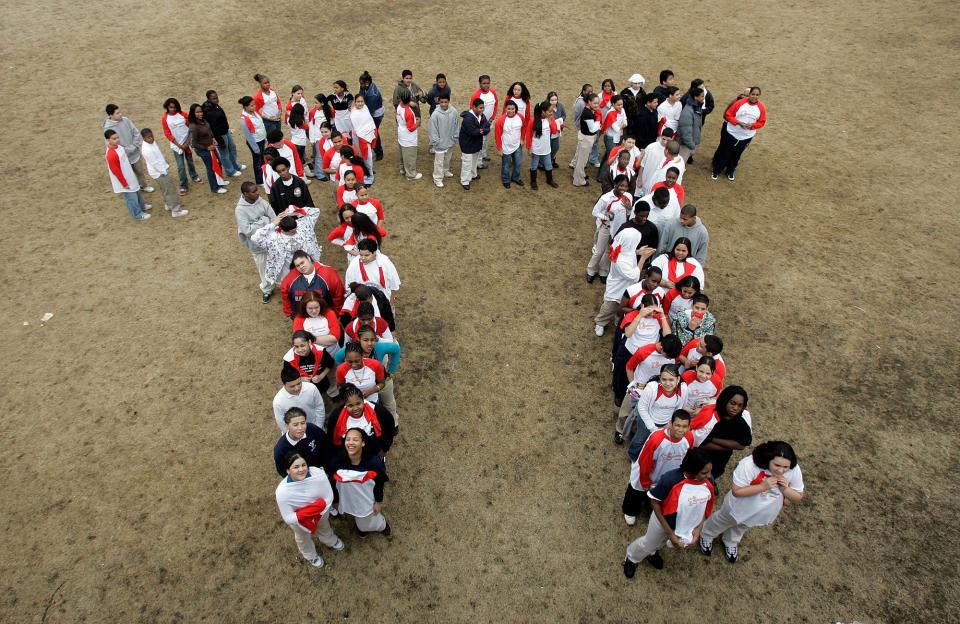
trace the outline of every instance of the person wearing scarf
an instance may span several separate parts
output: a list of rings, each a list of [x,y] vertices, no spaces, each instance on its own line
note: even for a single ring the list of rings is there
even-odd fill
[[[365,538],[370,532],[378,532],[386,536],[391,536],[391,528],[382,513],[385,483],[389,480],[383,460],[371,451],[367,434],[361,428],[351,428],[345,432],[343,442],[343,451],[335,457],[331,465],[333,480],[336,485],[336,505],[340,513],[353,516],[360,537]]]
[[[379,246],[373,238],[365,238],[357,244],[358,255],[352,259],[345,273],[345,283],[351,285],[355,283],[367,285],[377,289],[384,293],[388,299],[392,301],[393,292],[400,288],[401,282],[396,269],[389,257],[379,251]]]
[[[703,268],[697,260],[690,255],[691,241],[685,237],[681,237],[674,240],[670,252],[659,255],[653,260],[652,265],[661,269],[663,277],[662,283],[665,287],[672,288],[683,279],[691,276],[696,277],[700,288],[704,288],[705,280]]]
[[[322,568],[325,562],[318,552],[311,536],[315,535],[321,543],[336,550],[344,550],[344,544],[331,527],[329,521],[330,510],[334,499],[334,493],[326,473],[321,467],[309,466],[303,456],[295,452],[286,455],[280,464],[287,474],[276,488],[275,496],[282,519],[293,530],[297,546],[302,556],[315,567]]]
[[[409,180],[420,180],[423,174],[417,171],[418,129],[420,125],[420,119],[411,105],[411,96],[409,91],[404,90],[399,93],[399,99],[396,109],[396,118],[398,129],[397,133],[401,160],[400,172]]]
[[[374,183],[374,149],[378,142],[378,130],[373,118],[365,104],[365,98],[361,95],[356,95],[350,110],[350,120],[353,130],[355,148],[365,163],[369,175],[364,177],[363,182],[366,186]]]
[[[391,413],[383,406],[366,401],[363,396],[363,391],[350,383],[342,385],[340,395],[345,402],[343,408],[333,414],[326,430],[331,433],[331,440],[334,448],[342,448],[348,431],[352,429],[362,430],[366,437],[365,441],[367,450],[383,457],[392,446],[395,434],[395,422]]]
[[[621,308],[621,301],[627,288],[640,280],[642,267],[646,261],[654,252],[655,248],[649,246],[639,247],[643,235],[637,228],[624,228],[615,236],[610,248],[611,269],[608,275],[602,304],[595,318],[595,333],[598,337],[603,335],[605,326],[615,319]]]

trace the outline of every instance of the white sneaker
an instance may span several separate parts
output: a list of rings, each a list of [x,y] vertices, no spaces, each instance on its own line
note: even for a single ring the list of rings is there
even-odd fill
[[[604,334],[605,329],[604,326],[599,325],[595,325],[595,335],[601,338]]]
[[[240,170],[243,171],[245,171],[247,168],[247,166],[243,164],[240,165]]]
[[[307,168],[306,167],[304,172],[307,177],[311,178],[315,177],[315,171],[311,169]]]
[[[444,186],[443,182],[440,180],[434,180],[435,185],[439,188],[443,188]]]
[[[325,563],[322,557],[318,556],[311,560],[310,559],[310,563],[313,567],[318,568],[322,568],[325,564]]]
[[[230,182],[228,180],[224,180],[221,182],[221,186],[229,186]]]
[[[136,219],[136,220],[141,221],[145,221],[150,219],[151,215],[148,213],[142,213],[141,216]]]
[[[636,525],[635,524],[637,519],[636,516],[632,516],[624,514],[624,519],[627,525],[632,526]]]
[[[339,513],[336,507],[331,507],[330,511],[330,515],[331,517],[335,517],[339,516]]]
[[[218,194],[224,194],[228,192],[226,188],[222,187],[221,187],[215,192]]]
[[[331,547],[335,550],[340,551],[344,550],[345,546],[344,542],[340,539],[338,538],[337,542]]]
[[[146,187],[142,187],[141,191],[142,190],[147,193],[151,193],[155,191],[154,187],[148,186],[144,186]]]
[[[185,216],[189,214],[189,211],[185,209],[180,209],[171,212],[171,216],[175,218],[178,217]]]
[[[152,208],[152,204],[146,203],[145,202],[143,210],[151,210]]]
[[[444,177],[449,178],[455,177],[454,176],[454,175],[451,171],[447,171],[444,173]]]
[[[242,175],[241,171],[235,171],[232,175],[231,173],[231,177],[239,177]]]
[[[416,180],[420,180],[423,176],[421,172],[418,172],[413,178],[409,178],[414,181]]]
[[[304,181],[306,185],[310,185],[312,182],[312,180],[308,179],[305,178]]]

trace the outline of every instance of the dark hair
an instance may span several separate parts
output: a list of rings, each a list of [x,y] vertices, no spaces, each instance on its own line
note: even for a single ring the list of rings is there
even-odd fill
[[[413,73],[411,70],[407,69],[403,69],[401,73],[402,78],[403,77],[409,76],[413,77]]]
[[[306,460],[299,452],[295,451],[290,451],[284,455],[282,460],[281,465],[284,471],[288,471],[292,465],[296,460],[301,459]]]
[[[399,101],[404,104],[409,104],[412,100],[412,96],[409,89],[404,89],[399,92]]]
[[[146,127],[142,129],[141,129],[140,133],[141,137],[145,137],[149,135],[153,135],[153,130],[147,127]]]
[[[348,342],[344,348],[344,360],[346,360],[346,356],[351,353],[357,353],[363,358],[362,346],[357,342]]]
[[[591,94],[583,95],[585,103],[589,103],[595,100],[599,97],[596,93],[589,93]]]
[[[661,85],[669,78],[674,76],[674,72],[669,69],[665,69],[660,72],[659,77],[659,81]]]
[[[704,303],[705,305],[709,306],[710,302],[709,297],[705,294],[701,292],[696,294],[691,299],[692,304],[700,303]]]
[[[358,81],[365,82],[373,82],[373,79],[370,73],[366,70],[364,70],[359,77]]]
[[[602,80],[601,85],[601,89],[608,84],[611,88],[611,91],[614,92],[616,91],[615,83],[614,83],[613,79],[609,78]],[[611,100],[612,102],[612,97]]]
[[[660,302],[657,297],[652,294],[648,293],[643,295],[640,299],[640,307],[655,306]]]
[[[760,444],[754,448],[751,454],[755,465],[762,470],[767,470],[773,458],[782,457],[786,459],[790,462],[790,469],[796,467],[798,461],[794,451],[789,443],[782,441],[768,441]]]
[[[526,101],[530,101],[530,94],[528,89],[524,83],[519,81],[513,83],[509,88],[506,95],[506,99],[508,100],[513,97],[513,91],[515,86],[519,85],[521,88],[521,92],[520,99]]]
[[[202,106],[198,103],[192,103],[189,108],[188,117],[188,122],[191,124],[197,124],[202,121],[196,117],[196,111],[199,109],[202,113]],[[204,118],[203,122],[207,121]]]
[[[246,192],[248,193],[256,189],[257,185],[255,182],[249,180],[242,183],[240,187],[241,192]]]
[[[348,89],[347,88],[347,84],[342,80],[335,80],[333,84],[340,86],[342,90],[346,93]]]
[[[104,139],[108,139],[112,136],[118,134],[115,130],[111,129],[107,129],[104,133]]]
[[[303,105],[300,103],[296,103],[291,107],[291,111],[288,120],[288,126],[300,128],[305,124],[305,111]]]
[[[647,201],[638,199],[633,206],[634,213],[646,212],[648,213],[651,211],[651,207]]]
[[[244,107],[249,106],[253,102],[253,98],[249,95],[245,95],[238,99],[238,104]]]
[[[662,203],[669,203],[670,197],[670,192],[667,188],[661,187],[655,190],[652,195],[652,199],[657,200]]]
[[[382,237],[376,225],[369,216],[357,210],[351,220],[351,226],[355,232],[363,234],[364,238],[363,240],[374,239],[377,241],[378,245],[382,244]]]
[[[535,106],[531,118],[533,121],[533,126],[532,130],[535,137],[540,138],[542,135],[542,128],[543,124],[541,120],[541,116],[544,111],[549,109],[550,105],[548,101],[543,102],[538,102]]]
[[[375,316],[375,312],[374,307],[372,303],[368,301],[365,301],[358,304],[356,316],[359,318],[361,316]]]
[[[298,407],[291,407],[284,413],[283,420],[284,424],[289,424],[291,420],[295,417],[300,416],[307,417],[307,416],[304,410]]]
[[[509,100],[508,100],[505,105],[505,109],[510,107],[514,107],[515,112],[518,111],[518,106],[515,101]]]
[[[723,348],[723,342],[721,338],[713,334],[708,334],[701,339],[701,345],[707,350],[715,356],[722,352]],[[704,349],[697,349],[702,353]]]
[[[300,379],[300,372],[288,362],[284,361],[280,376],[282,383],[286,383]]]
[[[361,250],[373,252],[377,252],[379,248],[377,241],[371,238],[365,238],[358,242],[357,246],[358,250]]]
[[[675,334],[668,334],[660,339],[660,343],[663,355],[669,358],[674,358],[678,357],[683,346],[681,341]],[[676,366],[673,364],[666,364],[663,366]],[[679,376],[679,370],[675,373]]]
[[[377,339],[376,332],[372,326],[367,325],[363,325],[356,329],[357,341],[358,342],[361,335],[367,333],[373,334],[374,338]]]
[[[702,87],[705,81],[701,78],[696,78],[691,81],[690,86],[691,90],[698,87]]]
[[[719,418],[726,418],[726,406],[732,398],[739,395],[743,397],[744,403],[743,410],[746,411],[748,404],[748,395],[743,387],[736,385],[731,385],[724,388],[717,397],[716,404],[716,413]]]
[[[164,111],[168,111],[168,109],[171,104],[175,106],[175,113],[182,113],[182,108],[180,102],[176,98],[170,97],[165,100],[163,104]]]
[[[659,274],[662,278],[663,271],[658,267],[654,266],[650,266],[647,270],[648,275],[652,273]]]
[[[298,84],[296,84],[291,87],[291,96],[297,91],[303,91],[303,87]]]
[[[762,89],[758,86],[753,86],[749,88],[749,93],[752,93],[753,91],[757,91],[757,94],[760,95],[762,94]]]
[[[279,158],[279,152],[276,148],[272,147],[266,147],[263,152],[265,161],[269,157],[271,165],[274,159]]]
[[[446,77],[444,73],[437,73],[435,79],[438,80],[442,79],[446,80]]]
[[[279,228],[284,232],[289,232],[297,229],[297,219],[289,215],[282,218],[279,222]]]
[[[307,305],[313,302],[317,302],[320,307],[320,315],[323,316],[330,308],[330,306],[320,293],[316,291],[307,291],[302,297],[297,306],[297,316],[304,318],[309,318],[307,311]],[[305,332],[311,336],[311,340],[316,339],[310,332]],[[294,337],[297,337],[295,332]]]
[[[696,97],[700,96],[704,94],[704,90],[700,87],[696,87],[691,89],[689,93],[691,97]]]
[[[586,95],[586,90],[589,88],[592,92],[592,84],[586,83],[582,85],[580,93],[581,97],[582,97]]]
[[[279,155],[270,165],[275,169],[280,165],[286,166],[289,171],[291,165],[288,159]]]
[[[267,132],[266,137],[267,142],[272,144],[277,143],[283,141],[283,134],[282,130],[275,128]]]
[[[690,275],[680,280],[680,281],[675,284],[675,290],[680,291],[684,288],[692,288],[695,290],[695,294],[700,292],[701,287],[699,279],[696,276]]]
[[[112,103],[108,103],[105,108],[105,111],[108,116],[112,115],[119,107],[118,105]]]
[[[291,268],[293,268],[293,262],[299,259],[305,258],[313,262],[312,256],[307,252],[301,249],[294,252],[291,259]]]
[[[213,95],[217,94],[216,90],[210,89],[206,91],[205,96],[209,101],[210,96]]]
[[[682,244],[686,246],[688,253],[688,257],[692,256],[691,255],[692,249],[692,244],[689,238],[685,237],[678,237],[673,243],[670,249],[669,255],[671,258],[675,258],[675,250],[678,245]]]
[[[675,132],[673,128],[668,127],[664,127],[661,132],[661,136],[669,138],[674,136]]]
[[[347,383],[340,387],[340,395],[345,403],[349,398],[356,397],[363,399],[365,399],[362,391],[355,384]],[[356,344],[359,348],[359,343],[347,343],[347,345]],[[362,352],[362,347],[360,347],[360,348]]]
[[[345,211],[350,211],[356,214],[357,212],[356,208],[351,204],[342,204],[338,209],[338,219],[341,224],[346,223],[344,215]]]
[[[261,83],[266,79],[269,77],[263,74],[258,73],[256,74],[255,74],[253,78],[257,83]]]
[[[676,409],[671,416],[670,422],[673,422],[677,420],[690,420],[691,416],[690,412],[684,409]]]
[[[354,282],[349,285],[350,290],[356,297],[358,301],[365,301],[373,299],[373,289],[367,285]]]
[[[712,464],[710,455],[705,450],[698,448],[689,450],[681,462],[680,469],[685,475],[693,476],[701,472],[707,465]]]
[[[666,171],[666,173],[674,172],[679,178],[680,171],[679,168],[675,166],[670,166]]]
[[[484,104],[483,100],[480,98],[476,98],[472,101],[471,106],[475,108],[476,107]]]
[[[716,360],[711,356],[706,355],[702,355],[694,367],[697,368],[702,365],[707,365],[710,369],[712,373],[716,371]]]
[[[673,87],[669,87],[665,90],[668,96],[673,95],[679,92],[679,88],[675,86],[671,86]]]
[[[681,209],[680,214],[687,217],[695,217],[697,214],[697,210],[695,205],[691,204],[685,204]]]
[[[611,107],[622,100],[622,96],[616,94],[610,97],[609,103]]]
[[[622,174],[619,174],[614,177],[613,182],[614,187],[618,186],[621,182],[629,182],[629,181],[626,175]]]
[[[659,102],[659,95],[656,93],[650,93],[645,96],[643,104],[647,104],[651,102],[655,100]]]

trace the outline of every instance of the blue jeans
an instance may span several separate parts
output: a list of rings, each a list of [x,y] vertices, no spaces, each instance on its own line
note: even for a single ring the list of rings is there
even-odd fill
[[[645,425],[641,419],[638,416],[635,421],[637,426],[637,429],[631,441],[627,451],[631,461],[635,461],[640,454],[647,439],[652,433],[652,431],[647,429]],[[628,401],[628,398],[623,399]]]
[[[192,157],[185,153],[174,153],[179,179],[181,189],[186,190],[189,188],[189,179],[198,177],[197,172]],[[189,168],[190,178],[187,177],[187,170]]]
[[[196,152],[204,163],[206,170],[211,191],[215,192],[219,190],[220,187],[216,179],[216,175],[213,170],[212,163],[212,158],[208,149],[198,148]]]
[[[588,161],[590,165],[596,166],[600,165],[599,155],[598,150],[599,140],[594,142],[589,155]]]
[[[262,121],[263,121],[265,130],[268,135],[273,130],[281,130],[281,125],[280,121],[274,121],[263,118]]]
[[[532,154],[529,169],[533,171],[537,170],[540,165],[543,165],[545,171],[553,171],[552,157],[550,154],[542,155]]]
[[[521,181],[520,175],[520,171],[522,164],[522,148],[518,148],[510,154],[503,154],[502,158],[501,175],[502,183],[517,182]],[[511,167],[512,169],[512,177],[511,174]]]
[[[375,156],[382,158],[383,156],[382,142],[378,137],[377,143],[374,149]],[[375,125],[378,131],[384,116],[380,116],[378,117],[373,117]]]
[[[552,137],[550,141],[551,143],[551,159],[553,163],[556,163],[556,158],[560,148],[560,136],[556,137]]]
[[[263,183],[263,173],[262,169],[263,161],[263,151],[265,148],[265,141],[258,142],[259,151],[255,153],[248,142],[247,145],[251,152],[255,178],[256,183],[262,185]]]
[[[226,175],[231,175],[240,170],[240,166],[237,160],[237,148],[231,133],[228,131],[227,133],[218,137],[219,143],[222,147],[218,147],[218,154],[223,168]]]
[[[314,170],[315,176],[318,180],[325,181],[329,179],[327,175],[323,170],[323,152],[319,149],[320,141],[318,141],[313,143],[314,157]]]
[[[125,202],[127,208],[132,218],[136,219],[140,219],[143,214],[145,203],[139,191],[133,192],[125,192],[121,193]]]

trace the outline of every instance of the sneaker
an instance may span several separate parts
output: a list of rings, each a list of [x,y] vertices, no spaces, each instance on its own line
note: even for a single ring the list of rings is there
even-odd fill
[[[625,514],[623,515],[625,521],[628,526],[634,526],[637,520],[636,516],[633,516]]]
[[[344,542],[342,540],[338,538],[337,541],[331,548],[337,551],[341,551],[344,550],[345,546]]]
[[[470,184],[461,184],[462,187],[465,191],[469,191],[470,189]]]
[[[387,537],[391,536],[392,531],[388,521],[385,527],[382,531],[382,534]]]
[[[738,551],[738,547],[736,546],[733,547],[725,546],[725,554],[726,558],[729,563],[734,564],[738,561],[739,556]]]
[[[182,188],[180,188],[178,192],[179,195],[182,196],[186,195],[188,191],[188,189]]]
[[[630,579],[634,578],[636,572],[637,564],[629,560],[629,558],[625,558],[623,562],[623,573],[626,578]]]
[[[602,337],[604,334],[604,330],[605,330],[604,326],[598,324],[596,325],[595,326],[595,335],[598,337]]]
[[[502,183],[504,188],[507,189],[511,188],[510,187],[510,183],[509,182],[506,182]]]
[[[713,543],[711,540],[707,540],[705,537],[701,536],[699,539],[699,549],[702,554],[706,556],[711,556]]]
[[[664,562],[662,558],[659,553],[654,553],[646,558],[647,562],[656,569],[661,570],[664,566]]]
[[[375,157],[375,161],[382,161],[383,159],[383,154],[376,154]]]
[[[357,532],[358,536],[360,539],[364,539],[368,536],[368,532],[364,531],[360,531],[358,528]]]
[[[471,178],[473,180],[478,180],[480,179],[480,175],[477,175]]]
[[[516,185],[522,187],[525,185],[523,181],[518,179],[513,181]]]
[[[482,161],[486,162],[490,162],[492,159],[490,157],[486,157],[486,156],[482,158]]]
[[[590,275],[590,273],[586,274],[586,281],[588,284],[592,284],[596,277],[596,275]]]
[[[728,181],[732,181],[731,182],[735,180],[735,175],[733,174],[728,174],[727,177]]]
[[[599,276],[600,281],[602,284],[606,284],[607,282],[607,276],[601,276],[603,275]]]
[[[141,221],[145,221],[150,219],[151,215],[148,213],[141,213],[141,215],[140,216],[136,218],[136,220]]]
[[[233,177],[238,177],[242,176],[242,172],[238,170],[239,171],[236,171],[232,174],[230,174],[232,178]]]
[[[239,166],[241,171],[245,171],[247,168],[247,166],[243,164],[242,164],[240,165]]]
[[[304,181],[305,185],[309,185],[312,184],[312,180],[310,179],[304,179]]]
[[[272,296],[272,292],[268,292],[270,293],[263,293],[262,296],[262,304],[268,304]]]
[[[220,186],[224,187],[229,186],[230,182],[227,180],[223,180],[220,184]]]
[[[226,188],[221,186],[215,193],[220,194],[225,194],[228,192]]]
[[[711,173],[711,180],[715,181],[719,179],[719,178],[718,174],[714,173]]]
[[[150,186],[146,186],[141,188],[141,190],[147,193],[151,193],[155,191],[154,187]]]
[[[189,211],[185,209],[181,209],[177,210],[171,211],[171,216],[175,218],[178,217],[185,216],[189,214]]]
[[[315,170],[311,169],[309,169],[305,167],[304,174],[305,172],[306,177],[313,178],[315,177]]]
[[[322,557],[318,555],[313,559],[309,561],[311,565],[316,568],[320,568],[324,567],[325,563]]]
[[[202,182],[202,179],[198,176],[196,176],[192,178],[192,180],[194,183],[198,183],[198,184]]]
[[[153,206],[151,205],[153,204],[145,203],[143,209],[147,211],[151,210]]]
[[[477,167],[477,169],[485,169],[489,168],[489,165],[483,164],[479,164]]]
[[[412,181],[420,180],[423,176],[421,172],[417,172],[416,175],[411,178],[408,178]]]
[[[454,177],[454,175],[451,171],[447,171],[444,173],[444,177],[449,178]]]
[[[614,443],[618,445],[622,445],[624,443],[624,439],[622,433],[620,432],[615,432],[614,437]]]
[[[434,180],[435,186],[438,188],[443,188],[444,186],[443,182],[440,180]]]

